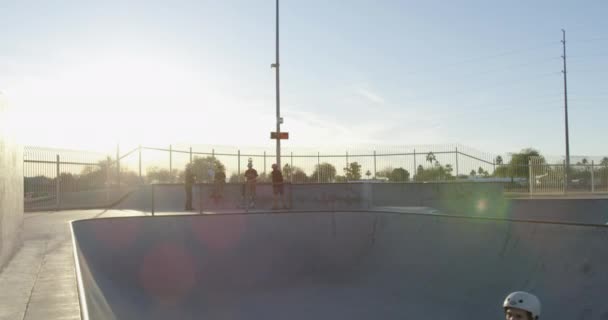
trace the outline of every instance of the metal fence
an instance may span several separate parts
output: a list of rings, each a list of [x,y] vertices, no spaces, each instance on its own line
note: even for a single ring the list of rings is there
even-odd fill
[[[275,155],[261,148],[240,149],[229,147],[171,145],[164,148],[138,146],[126,149],[118,148],[111,154],[30,147],[24,148],[24,174],[25,206],[26,210],[77,208],[107,206],[119,200],[131,190],[142,184],[161,183],[183,183],[185,167],[191,165],[196,174],[199,183],[211,183],[217,172],[224,171],[228,183],[242,183],[249,158],[258,172],[260,182],[270,182],[271,165],[276,161]],[[331,149],[321,150],[284,148],[281,161],[284,178],[292,184],[365,181],[380,182],[404,182],[489,181],[502,183],[507,192],[546,194],[564,193],[566,189],[564,164],[548,164],[544,158],[531,158],[529,163],[516,165],[506,159],[482,152],[460,145],[423,146],[368,149],[353,149],[341,152]],[[568,174],[568,192],[608,192],[608,161],[602,161],[600,165],[584,160],[570,167]]]
[[[568,185],[566,185],[566,168],[565,164],[552,164],[540,163],[536,160],[531,160],[529,165],[530,175],[529,180],[532,182],[529,187],[529,192],[533,194],[562,194],[566,192],[571,193],[604,193],[608,192],[608,164],[604,165],[596,165],[593,161],[589,164],[577,164],[571,165],[568,171]]]
[[[26,210],[80,208],[104,206],[118,199],[124,192],[126,185],[120,185],[117,175],[116,166],[117,162],[104,154],[91,152],[52,149],[33,147],[24,147],[23,171],[24,181],[24,205]],[[128,176],[127,172],[121,173]]]
[[[281,158],[281,168],[286,179],[293,183],[325,183],[370,180],[393,182],[422,181],[442,181],[462,179],[468,179],[472,176],[489,177],[495,169],[494,157],[462,146],[425,146],[419,147],[387,148],[380,150],[353,150],[338,152],[334,150],[316,151],[302,149],[296,150],[284,149]],[[207,147],[176,146],[171,145],[164,148],[139,146],[123,152],[116,150],[119,166],[129,172],[135,173],[142,183],[161,183],[182,182],[186,166],[192,163],[196,166],[205,168],[204,173],[200,170],[197,178],[201,182],[211,182],[215,171],[224,171],[229,182],[237,183],[243,180],[247,164],[250,160],[260,176],[259,181],[268,182],[272,164],[276,162],[276,155],[261,149],[234,149]]]

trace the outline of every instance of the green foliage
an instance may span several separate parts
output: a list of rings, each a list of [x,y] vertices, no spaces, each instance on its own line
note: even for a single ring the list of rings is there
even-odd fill
[[[531,148],[527,148],[522,150],[518,153],[513,153],[509,165],[509,176],[514,177],[524,177],[524,178],[529,176],[529,170],[528,166],[531,157],[541,157],[540,164],[545,163],[544,159],[537,150]]]
[[[377,172],[377,177],[382,177],[391,179],[390,178],[390,177],[394,169],[390,166],[389,166],[382,169]]]
[[[335,178],[335,182],[340,183],[346,183],[347,181],[347,180],[345,176],[337,175]]]
[[[285,164],[283,168],[283,176],[285,181],[289,181],[293,183],[305,183],[309,182],[309,178],[304,171],[304,170],[296,166],[290,166],[289,164]],[[317,181],[313,181],[311,182],[315,182]]]
[[[477,173],[480,176],[488,177],[489,176],[489,172],[485,170],[481,167],[479,167]]]
[[[193,160],[193,162],[187,165],[186,169],[191,168],[192,172],[196,177],[196,182],[202,182],[213,183],[213,175],[210,175],[210,169],[213,173],[221,171],[225,173],[225,166],[215,157],[208,156],[203,158],[198,157]]]
[[[313,182],[329,183],[334,181],[336,176],[336,167],[329,163],[322,163],[315,165],[314,171],[310,177],[310,181]]]
[[[242,179],[241,178],[238,174],[234,173],[232,173],[228,181],[230,183],[240,183]]]
[[[360,180],[361,178],[361,165],[356,162],[351,162],[353,163],[349,163],[348,167],[343,169],[345,173],[345,175],[348,181],[353,181]]]
[[[503,164],[503,159],[500,155],[498,156],[497,156],[495,160],[495,164],[500,166],[501,165]]]
[[[147,169],[146,175],[148,183],[166,183],[178,181],[179,177],[184,174],[177,171],[179,170],[173,169],[171,173],[168,169],[161,169],[157,167],[152,167]]]
[[[494,176],[499,177],[509,177],[510,172],[509,168],[510,169],[507,165],[501,165],[496,168],[493,174]]]
[[[292,182],[295,183],[306,183],[310,181],[308,177],[304,171],[300,168],[294,166],[293,174],[293,178]]]
[[[406,170],[405,169],[400,167],[401,168],[396,168],[392,170],[392,171],[388,177],[389,181],[394,182],[404,182],[409,181],[410,175],[410,173]]]
[[[493,175],[497,177],[510,177],[512,178],[517,177],[528,178],[529,174],[529,163],[531,157],[540,157],[540,165],[545,163],[544,157],[537,150],[530,148],[526,148],[517,153],[512,154],[511,159],[508,164],[504,164],[500,165],[497,157],[496,163],[498,166],[494,171]],[[501,162],[502,164],[502,158],[500,158]]]
[[[417,173],[414,180],[417,181],[434,181],[453,180],[455,179],[452,173],[451,165],[448,171],[447,167],[441,165],[436,161],[434,166],[430,168],[425,168],[419,165],[417,169]]]
[[[432,163],[436,161],[436,157],[433,152],[429,152],[426,156],[426,161],[432,164]]]

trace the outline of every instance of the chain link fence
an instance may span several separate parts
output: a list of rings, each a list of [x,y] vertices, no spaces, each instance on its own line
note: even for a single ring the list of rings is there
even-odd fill
[[[118,147],[112,154],[30,147],[24,148],[24,172],[25,206],[26,210],[63,209],[110,206],[142,184],[165,183],[183,183],[186,166],[192,166],[199,183],[212,183],[216,174],[221,171],[225,174],[227,183],[242,183],[249,160],[258,172],[260,183],[270,183],[271,165],[276,162],[275,154],[262,148],[239,149],[234,147],[208,146],[170,145],[166,147],[137,146],[123,149]],[[507,192],[553,194],[565,193],[565,164],[550,164],[542,157],[537,158],[531,157],[529,163],[521,164],[511,163],[510,159],[485,153],[460,145],[431,145],[410,147],[386,147],[375,149],[362,148],[339,152],[334,149],[321,150],[298,148],[284,148],[281,157],[281,167],[285,180],[293,184],[316,183],[339,183],[364,181],[378,183],[478,181],[502,183]],[[608,192],[608,160],[595,162],[584,159],[570,166],[568,173],[568,192]]]
[[[130,187],[136,185],[137,181],[131,177],[137,177],[132,173],[123,169],[118,173],[117,161],[105,154],[92,152],[41,148],[28,146],[24,148],[24,164],[23,168],[25,209],[30,211],[35,210],[81,208],[105,206],[120,199]]]
[[[293,183],[322,183],[364,181],[404,182],[413,181],[445,181],[470,178],[472,176],[489,177],[496,167],[493,156],[461,146],[417,146],[419,147],[385,148],[380,150],[358,149],[339,152],[332,150],[283,149],[281,156],[281,168],[286,179]],[[122,153],[117,152],[121,167],[126,168],[131,172],[136,172],[143,183],[161,183],[182,182],[185,169],[190,163],[210,169],[197,179],[202,182],[212,181],[211,177],[215,171],[222,170],[226,175],[228,182],[241,183],[249,160],[258,172],[260,181],[269,183],[269,175],[272,170],[271,166],[276,162],[276,155],[261,148],[240,149],[224,147],[211,147],[171,145],[164,148],[140,146]]]

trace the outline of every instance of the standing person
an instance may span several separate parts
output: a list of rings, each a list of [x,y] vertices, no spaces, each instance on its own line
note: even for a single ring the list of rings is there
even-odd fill
[[[278,209],[278,199],[280,196],[281,204],[283,209],[288,209],[285,203],[284,194],[284,182],[282,173],[279,169],[278,164],[272,164],[272,170],[271,174],[272,178],[273,196],[273,205],[272,209],[274,210]]]
[[[190,211],[194,210],[192,206],[192,193],[193,185],[195,184],[196,176],[193,174],[192,169],[190,165],[188,165],[185,172],[185,182],[186,200],[185,209],[186,211]]]
[[[219,202],[223,197],[223,193],[226,177],[225,173],[221,170],[214,174],[214,190],[212,196],[214,200],[215,204],[218,204]]]
[[[253,167],[252,160],[253,159],[249,158],[247,168],[248,166],[248,170],[246,170],[245,175],[246,181],[245,186],[246,184],[246,190],[245,205],[251,207],[249,208],[254,208],[255,206],[256,188],[256,184],[258,175],[257,171]]]
[[[541,309],[541,304],[539,299],[534,295],[526,292],[518,291],[510,294],[504,299],[503,306],[506,320],[539,320]]]

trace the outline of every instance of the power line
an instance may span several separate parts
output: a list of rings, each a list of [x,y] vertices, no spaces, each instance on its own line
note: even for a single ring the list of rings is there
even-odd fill
[[[608,52],[603,52],[599,53],[593,54],[579,56],[575,55],[576,56],[568,56],[569,59],[577,59],[593,57],[601,57],[608,56]]]
[[[535,80],[561,74],[560,72],[549,72],[540,74],[534,77],[530,77],[522,78],[518,80],[512,80],[500,81],[489,87],[485,86],[478,86],[469,90],[460,90],[453,94],[447,96],[449,97],[477,91],[482,91],[482,89],[488,90],[500,87],[504,87],[515,86],[525,84],[525,81],[530,80]],[[437,97],[438,93],[430,94],[413,98],[408,100],[410,102],[423,100],[428,98]],[[446,97],[446,94],[441,94],[441,97]]]
[[[599,36],[597,37],[596,37],[584,39],[571,40],[568,42],[579,43],[586,43],[599,41],[608,40],[608,37],[603,36]]]
[[[476,57],[442,65],[438,64],[431,67],[435,69],[447,68],[451,68],[456,66],[463,65],[476,62],[513,55],[525,52],[534,51],[542,48],[546,48],[557,44],[560,42],[553,41],[547,42],[540,45],[524,48],[516,50],[511,50],[496,54],[485,56]],[[419,74],[424,73],[428,73],[428,68],[423,70],[408,72],[401,75],[403,76],[407,76]]]
[[[554,57],[550,58],[537,59],[524,63],[516,64],[503,67],[499,68],[496,68],[484,71],[478,72],[474,72],[466,74],[463,76],[479,75],[495,73],[498,73],[502,71],[511,70],[532,65],[538,64],[544,62],[552,62],[555,60],[561,59],[558,57]],[[463,75],[459,74],[459,77]]]

